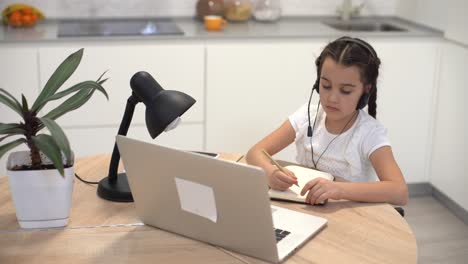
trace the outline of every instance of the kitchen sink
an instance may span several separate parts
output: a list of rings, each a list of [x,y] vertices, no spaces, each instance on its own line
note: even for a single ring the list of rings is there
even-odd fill
[[[408,31],[405,29],[388,23],[376,22],[347,22],[342,21],[338,22],[325,22],[323,23],[333,28],[343,31],[355,31],[376,32],[397,32]]]
[[[58,26],[58,37],[71,37],[94,36],[138,36],[171,35],[183,35],[184,33],[172,19],[161,18],[159,19],[107,19],[85,20],[67,20],[59,21]]]

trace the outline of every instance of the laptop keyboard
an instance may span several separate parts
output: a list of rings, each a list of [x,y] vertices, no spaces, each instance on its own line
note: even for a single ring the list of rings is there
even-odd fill
[[[276,239],[277,243],[283,239],[285,237],[290,234],[290,232],[285,230],[277,229],[277,228],[275,229]]]

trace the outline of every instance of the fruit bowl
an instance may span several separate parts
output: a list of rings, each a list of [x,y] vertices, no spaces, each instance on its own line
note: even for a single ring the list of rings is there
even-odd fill
[[[17,28],[22,27],[32,27],[40,20],[45,18],[41,11],[34,7],[29,5],[23,4],[12,4],[3,9],[2,14],[2,18],[3,24],[8,26]]]

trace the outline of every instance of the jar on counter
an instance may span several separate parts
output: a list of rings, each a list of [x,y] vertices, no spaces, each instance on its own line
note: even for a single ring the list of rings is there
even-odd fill
[[[252,14],[252,4],[250,0],[226,0],[225,3],[225,10],[224,12],[225,16],[229,21],[240,22],[249,20]]]
[[[253,15],[255,19],[259,21],[270,22],[276,21],[280,18],[281,14],[281,5],[280,0],[257,0],[257,2],[254,9]]]
[[[196,3],[197,18],[203,21],[204,17],[210,15],[223,16],[224,14],[224,1],[222,0],[198,0],[197,5]]]

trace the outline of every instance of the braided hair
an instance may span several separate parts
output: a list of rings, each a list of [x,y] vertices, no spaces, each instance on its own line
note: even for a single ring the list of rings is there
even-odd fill
[[[361,81],[365,86],[369,84],[371,88],[369,92],[368,105],[368,112],[372,117],[376,118],[377,111],[377,79],[379,72],[379,67],[381,62],[372,46],[363,40],[357,38],[341,37],[330,43],[325,47],[315,62],[317,67],[317,79],[314,88],[318,91],[320,76],[323,63],[328,56],[338,63],[348,67],[351,66],[358,66],[360,73]]]

